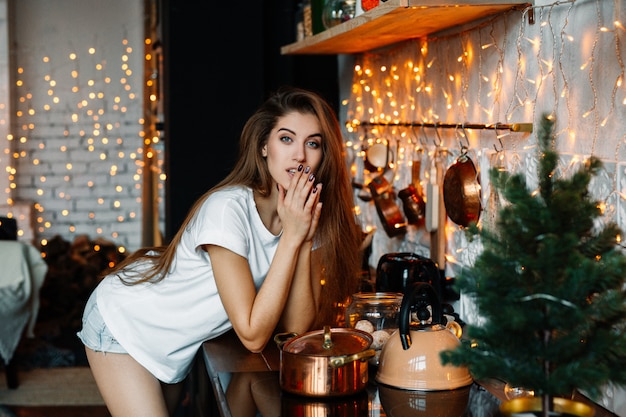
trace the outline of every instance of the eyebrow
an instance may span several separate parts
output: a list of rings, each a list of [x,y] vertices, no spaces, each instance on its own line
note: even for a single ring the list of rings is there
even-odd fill
[[[279,128],[277,132],[286,131],[294,135],[295,135],[295,132],[287,128]]]
[[[279,128],[277,131],[277,132],[286,131],[294,135],[296,135],[296,132],[292,131],[291,129],[285,128]],[[317,137],[321,139],[322,138],[322,134],[320,133],[315,133],[310,135],[306,138],[310,138]]]

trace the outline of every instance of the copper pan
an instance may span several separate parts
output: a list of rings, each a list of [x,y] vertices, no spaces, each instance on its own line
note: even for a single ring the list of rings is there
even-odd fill
[[[370,148],[370,152],[376,146],[380,147],[375,151],[373,160],[378,160],[377,164],[382,167],[378,175],[369,182],[368,187],[373,198],[378,215],[385,231],[390,238],[401,235],[405,233],[407,223],[396,201],[396,194],[392,185],[385,176],[390,166],[390,162],[393,157],[393,153],[390,149],[390,144],[387,139],[383,148],[382,142],[376,144]],[[368,158],[372,157],[368,153]]]
[[[473,223],[477,223],[479,219],[482,208],[481,203],[481,188],[478,176],[478,172],[472,160],[467,154],[467,150],[463,149],[462,153],[456,160],[447,170],[444,177],[443,189],[444,203],[448,217],[455,223],[461,226],[466,227]]]
[[[374,178],[368,185],[374,200],[376,209],[385,231],[390,238],[404,234],[406,230],[407,223],[399,207],[396,202],[396,195],[392,186],[382,174]]]

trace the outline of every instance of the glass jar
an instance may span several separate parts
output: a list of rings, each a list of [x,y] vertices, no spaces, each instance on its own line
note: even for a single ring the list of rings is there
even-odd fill
[[[326,29],[330,29],[330,28],[354,18],[356,13],[356,0],[327,0],[322,11],[322,19],[323,25]]]
[[[398,321],[403,295],[402,293],[386,292],[362,292],[353,294],[350,302],[346,308],[346,326],[365,331],[372,334],[374,340],[370,347],[376,351],[376,355],[370,359],[370,364],[377,365],[381,350],[387,340],[394,331],[398,329]]]

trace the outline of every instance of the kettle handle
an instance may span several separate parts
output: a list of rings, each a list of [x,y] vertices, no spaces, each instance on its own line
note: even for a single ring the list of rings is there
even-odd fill
[[[411,312],[411,307],[419,304],[424,310],[426,306],[430,305],[432,309],[432,324],[442,323],[442,307],[437,294],[432,285],[422,282],[416,282],[407,286],[402,300],[399,319],[399,334],[403,349],[408,350],[411,344],[410,330]]]

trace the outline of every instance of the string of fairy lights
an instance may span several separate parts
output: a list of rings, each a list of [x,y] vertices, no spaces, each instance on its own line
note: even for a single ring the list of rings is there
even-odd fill
[[[603,203],[604,221],[614,220],[623,227],[626,222],[626,159],[622,144],[626,138],[623,122],[626,118],[626,89],[624,85],[624,29],[621,0],[569,0],[536,5],[483,20],[475,25],[441,35],[407,41],[384,50],[356,55],[350,98],[344,101],[347,134],[346,147],[352,157],[352,169],[355,179],[366,183],[381,172],[367,172],[363,163],[372,144],[384,137],[392,143],[393,157],[388,170],[395,189],[400,191],[411,179],[411,166],[416,159],[421,161],[420,183],[424,186],[429,182],[436,149],[445,147],[449,164],[461,153],[460,137],[468,141],[471,155],[480,167],[484,220],[488,218],[490,192],[486,174],[496,154],[504,169],[525,171],[531,186],[536,173],[535,134],[475,129],[421,129],[419,123],[536,123],[542,113],[550,113],[556,120],[555,141],[563,157],[560,173],[565,174],[592,154],[602,159],[606,166],[593,185],[594,196]],[[462,229],[449,221],[446,228],[448,262],[466,264],[480,250],[466,241]],[[402,242],[380,238],[381,252],[397,249],[422,252],[423,236],[418,233],[407,233]],[[368,231],[380,226],[373,202],[358,198],[356,190],[356,210]]]
[[[12,207],[16,195],[20,198],[29,197],[34,201],[36,233],[42,237],[38,243],[45,245],[49,237],[58,234],[69,236],[80,234],[108,238],[121,243],[120,250],[124,251],[123,243],[129,241],[129,235],[139,235],[122,225],[140,221],[144,148],[143,113],[143,59],[133,59],[133,54],[144,53],[141,47],[136,50],[124,36],[117,64],[107,62],[106,47],[89,47],[86,51],[70,49],[63,58],[44,53],[38,65],[23,65],[18,68],[13,88],[17,98],[13,115],[12,132],[0,140],[3,170],[0,175],[7,175],[8,188],[0,191],[2,203]],[[159,163],[150,168],[158,171],[160,191],[164,181],[162,148],[157,135],[149,138],[151,152],[155,152]],[[34,173],[33,178],[25,178],[20,172]],[[138,68],[131,67],[133,62],[140,64]]]
[[[482,168],[488,165],[496,152],[506,168],[526,170],[532,180],[536,161],[531,153],[534,147],[533,134],[494,130],[420,129],[393,124],[405,122],[435,122],[524,123],[536,121],[542,111],[555,115],[559,147],[569,156],[564,171],[594,153],[606,162],[604,180],[611,184],[600,187],[607,215],[626,223],[624,200],[626,181],[623,167],[625,134],[622,124],[626,117],[625,66],[623,62],[625,31],[620,0],[563,0],[498,15],[455,33],[404,42],[384,51],[356,55],[350,98],[345,101],[348,134],[346,146],[353,156],[354,176],[361,176],[363,153],[380,136],[391,137],[398,148],[392,162],[394,186],[398,189],[410,181],[410,167],[417,154],[422,158],[421,183],[429,181],[429,164],[435,148],[443,142],[448,150],[448,163],[459,154],[459,137],[469,142],[472,155]],[[15,195],[20,195],[19,167],[30,166],[36,174],[36,232],[44,236],[61,225],[68,234],[84,232],[74,222],[79,211],[74,203],[81,198],[76,189],[93,190],[93,205],[112,208],[104,223],[96,210],[87,211],[84,223],[95,236],[121,237],[115,226],[137,220],[141,198],[144,140],[149,139],[153,149],[160,153],[158,136],[143,139],[142,116],[128,109],[141,109],[141,77],[135,77],[129,62],[136,51],[124,38],[118,64],[123,75],[115,79],[96,46],[85,52],[71,49],[62,58],[42,54],[39,69],[48,67],[44,74],[31,74],[28,65],[19,69],[14,87],[18,98],[13,132],[0,140],[0,156],[8,186],[0,191],[1,203],[11,205]],[[45,173],[47,143],[68,155],[65,165],[51,167],[54,177]],[[376,225],[371,203],[356,199],[358,211],[364,213],[366,228]],[[457,227],[450,225],[451,249],[466,246]],[[90,163],[99,168],[84,176],[77,173],[79,166]],[[77,144],[85,151],[79,159],[73,157]],[[488,198],[489,184],[483,181],[483,199]],[[160,188],[166,178],[159,165]],[[124,165],[133,167],[132,172],[122,172]],[[44,82],[47,88],[26,84]],[[43,201],[54,201],[52,210]],[[44,133],[53,137],[40,141]],[[130,175],[132,180],[115,180]],[[54,188],[56,196],[46,196]],[[109,218],[113,226],[103,226]],[[126,190],[131,182],[135,191]]]

